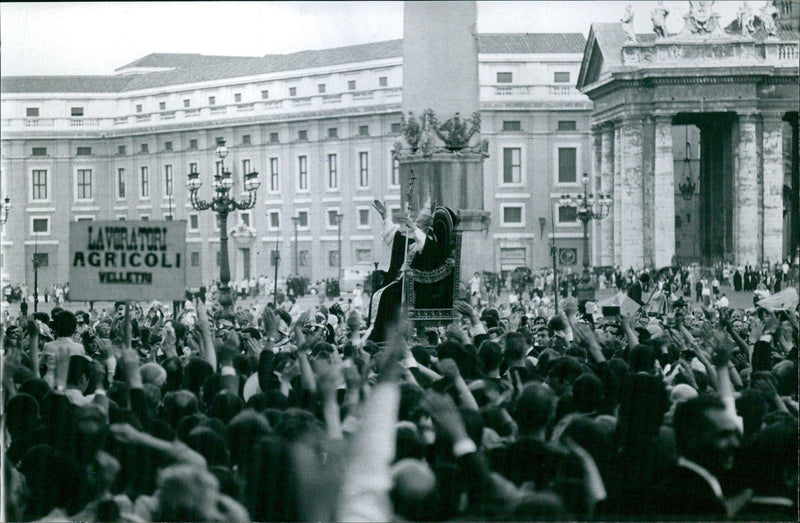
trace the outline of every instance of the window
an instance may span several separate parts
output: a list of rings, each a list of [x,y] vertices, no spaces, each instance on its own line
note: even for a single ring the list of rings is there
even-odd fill
[[[280,228],[280,213],[277,211],[271,211],[269,214],[269,225],[270,229],[276,230]]]
[[[355,250],[356,262],[370,262],[373,260],[371,248],[356,248]]]
[[[138,218],[142,221],[148,221],[150,220],[150,216],[146,214],[143,214]]]
[[[173,149],[173,143],[172,141],[168,141],[164,143],[164,147],[166,151],[172,151]]]
[[[261,99],[265,100],[269,98],[269,90],[261,90]]]
[[[117,221],[127,221],[127,216],[125,215],[117,215],[116,218]]]
[[[337,228],[338,224],[338,219],[339,213],[338,209],[329,209],[327,212],[327,228]]]
[[[235,93],[234,95],[234,99],[235,103],[238,103],[242,101],[242,97],[241,93]]]
[[[279,141],[279,133],[277,132],[274,132],[270,133],[270,142],[273,143],[278,143]]]
[[[358,224],[359,228],[364,228],[369,227],[370,223],[370,213],[369,209],[358,209]]]
[[[576,148],[572,147],[565,148],[558,148],[558,183],[577,183],[576,155]]]
[[[76,221],[79,222],[91,222],[95,221],[95,220],[94,216],[76,216]]]
[[[48,174],[47,170],[32,170],[32,200],[48,200]]]
[[[521,122],[519,121],[503,121],[502,131],[521,131]]]
[[[279,250],[271,249],[270,252],[270,266],[274,267],[276,264],[276,262],[280,260],[280,254]]]
[[[216,102],[215,96],[209,96],[208,99],[208,105],[210,106],[214,106]]]
[[[32,234],[41,235],[50,233],[50,217],[32,217],[31,220],[31,230]]]
[[[682,225],[682,219],[681,215],[677,214],[675,214],[675,222],[674,226],[676,229],[680,229]]]
[[[198,140],[196,139],[190,139],[189,144],[189,149],[194,150],[198,149]]]
[[[141,113],[143,111],[143,107],[142,104],[136,104],[135,108],[135,112],[137,113]]]
[[[554,72],[554,83],[570,83],[570,72]]]
[[[242,223],[246,226],[250,227],[251,223],[250,218],[250,213],[248,212],[241,212],[239,216],[241,223]]]
[[[308,188],[307,160],[308,158],[304,155],[298,157],[298,190],[307,190]]]
[[[126,146],[124,145],[119,145],[117,154],[121,156],[125,156],[127,153]]]
[[[192,251],[190,255],[190,265],[193,267],[199,267],[200,265],[200,253],[196,251]]]
[[[165,194],[167,196],[171,196],[174,194],[173,189],[173,170],[172,165],[164,165]]]
[[[193,231],[195,231],[199,230],[199,215],[197,214],[190,214],[189,217],[189,229]]]
[[[159,103],[159,110],[163,111],[166,110],[166,102],[162,102],[164,101],[160,102]]]
[[[149,171],[147,166],[142,166],[140,169],[140,198],[146,199],[149,198]]]
[[[331,267],[337,267],[339,264],[339,251],[337,250],[332,250],[328,251],[329,256],[328,257],[328,265]]]
[[[278,157],[273,157],[269,159],[270,170],[269,189],[271,192],[275,192],[279,191],[279,180],[278,161]]]
[[[401,208],[399,207],[391,207],[390,206],[389,211],[391,213],[392,219],[394,223],[398,223],[398,221],[399,217],[403,214]]]
[[[359,187],[369,187],[369,165],[368,152],[359,152]]]
[[[354,80],[350,80],[347,82],[348,88],[348,90],[355,90],[356,88],[356,81]]]
[[[298,140],[301,141],[307,141],[308,139],[308,134],[306,130],[302,130],[298,131]]]
[[[145,143],[142,143],[140,146],[140,152],[143,153],[148,153],[149,151],[149,144]]]
[[[49,267],[49,253],[34,253],[34,257],[33,260],[34,266],[41,267]]]
[[[297,90],[297,88],[295,87],[290,87],[289,90],[289,96],[292,97],[296,96]]]
[[[390,185],[396,186],[400,185],[399,172],[399,160],[395,158],[392,158],[392,162],[391,177]]]
[[[328,174],[328,189],[334,189],[338,188],[338,175],[337,154],[327,154]]]
[[[92,154],[92,148],[90,147],[77,147],[76,155],[79,156],[91,156]]]
[[[197,173],[198,171],[198,164],[195,162],[190,162],[189,165],[189,172],[192,173]]]
[[[326,93],[326,84],[322,83],[324,84],[318,84],[318,93],[322,94]]]
[[[215,162],[215,174],[218,175],[222,175],[223,162],[222,160],[218,160],[216,161]]]
[[[521,183],[521,148],[503,148],[503,184],[517,184]]]
[[[184,99],[183,102],[183,107],[186,108],[190,108],[191,104],[190,99]]]
[[[92,169],[77,169],[77,181],[76,179],[77,186],[76,199],[81,200],[92,200]]]
[[[502,206],[502,225],[507,226],[524,226],[524,218],[523,207],[520,205],[509,205],[505,206]]]
[[[252,171],[251,159],[242,159],[242,164],[241,162],[242,168],[239,177],[240,183],[241,181],[241,186],[239,187],[240,191],[245,192],[244,181],[244,176]]]
[[[125,168],[117,168],[117,199],[122,200],[126,198],[126,183]]]
[[[388,77],[384,76],[382,76],[378,78],[379,87],[386,87],[388,84]]]
[[[45,147],[33,147],[32,150],[32,156],[47,156],[47,148]]]
[[[576,121],[572,120],[568,121],[558,121],[558,128],[557,126],[558,131],[573,131],[577,130]]]
[[[74,117],[83,117],[84,115],[84,111],[83,107],[72,107],[71,110],[71,116]]]
[[[30,107],[26,108],[26,117],[39,117],[39,108],[37,107]]]
[[[512,83],[513,81],[513,76],[512,72],[497,72],[496,75],[496,82],[499,83]]]
[[[691,223],[692,216],[691,213],[687,213],[686,216],[686,223],[689,224]]]
[[[328,128],[327,134],[328,138],[338,138],[338,128]]]
[[[558,206],[558,223],[572,223],[577,222],[577,208],[572,206]]]
[[[369,136],[369,126],[367,125],[363,125],[359,126],[359,136]]]
[[[400,134],[402,131],[402,124],[400,123],[392,123],[391,126],[391,134]]]
[[[308,228],[309,226],[309,215],[308,211],[298,211],[297,218],[298,216],[298,228]]]
[[[242,145],[251,145],[251,135],[247,134],[248,135],[242,135]]]

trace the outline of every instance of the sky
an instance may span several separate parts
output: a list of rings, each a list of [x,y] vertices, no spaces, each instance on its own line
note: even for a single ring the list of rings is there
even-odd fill
[[[4,76],[29,75],[113,75],[114,69],[151,53],[196,53],[214,55],[259,56],[366,43],[402,38],[403,2],[105,2],[11,3],[1,2],[0,7],[0,73]],[[478,32],[580,32],[587,36],[591,22],[618,22],[628,2],[632,4],[635,13],[634,26],[638,33],[652,32],[650,12],[658,3],[654,1],[551,1],[527,2],[478,1]],[[665,5],[670,11],[667,29],[677,33],[683,26],[683,15],[689,10],[687,1],[666,1]],[[714,7],[725,26],[734,19],[740,1],[717,1]],[[762,2],[751,2],[752,9],[757,9]]]

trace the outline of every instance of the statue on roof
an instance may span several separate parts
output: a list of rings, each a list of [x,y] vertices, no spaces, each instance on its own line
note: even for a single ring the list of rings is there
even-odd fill
[[[737,14],[737,20],[742,36],[751,36],[755,31],[754,23],[755,15],[747,1],[745,0],[740,5]]]
[[[634,20],[634,13],[631,4],[628,4],[625,9],[623,16],[620,21],[622,22],[622,27],[626,37],[626,41],[633,42],[637,41],[636,35],[633,24]]]
[[[719,22],[720,14],[713,11],[714,1],[690,1],[689,12],[684,16],[685,26],[682,35],[701,36],[723,36],[722,27]]]
[[[666,19],[669,14],[669,10],[663,5],[663,0],[658,2],[658,4],[651,12],[651,18],[653,25],[653,30],[655,33],[657,39],[665,38],[668,34],[666,26]]]
[[[779,13],[772,1],[767,0],[759,11],[759,15],[758,17],[761,21],[764,30],[768,37],[775,37],[777,34],[777,27],[776,20],[779,15]]]

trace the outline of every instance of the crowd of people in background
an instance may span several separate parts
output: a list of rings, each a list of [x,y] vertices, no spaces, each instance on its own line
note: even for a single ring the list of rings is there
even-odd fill
[[[131,304],[127,323],[124,302],[72,312],[59,306],[50,311],[4,316],[2,324],[5,520],[158,521],[387,521],[391,520],[688,519],[797,520],[798,366],[798,305],[759,307],[735,308],[720,300],[737,278],[735,267],[707,270],[677,267],[659,271],[606,271],[559,275],[560,307],[555,311],[555,278],[547,270],[532,271],[500,290],[496,279],[479,272],[466,281],[455,307],[457,320],[448,325],[394,324],[385,343],[366,342],[367,302],[344,297],[303,310],[284,287],[275,307],[264,276],[236,290],[251,299],[227,309],[218,304],[216,285],[172,308],[162,303]],[[617,288],[637,304],[637,312],[607,314],[579,296],[586,284]],[[797,276],[743,270],[742,279],[774,293]]]

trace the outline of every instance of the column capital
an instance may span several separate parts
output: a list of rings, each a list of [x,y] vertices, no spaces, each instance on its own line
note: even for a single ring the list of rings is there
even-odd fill
[[[785,112],[777,111],[765,111],[761,113],[763,122],[782,124]]]
[[[755,120],[760,114],[758,110],[754,109],[746,109],[742,110],[737,110],[736,113],[739,120]]]
[[[655,112],[652,116],[656,124],[665,124],[667,123],[671,125],[674,117],[674,113]]]

